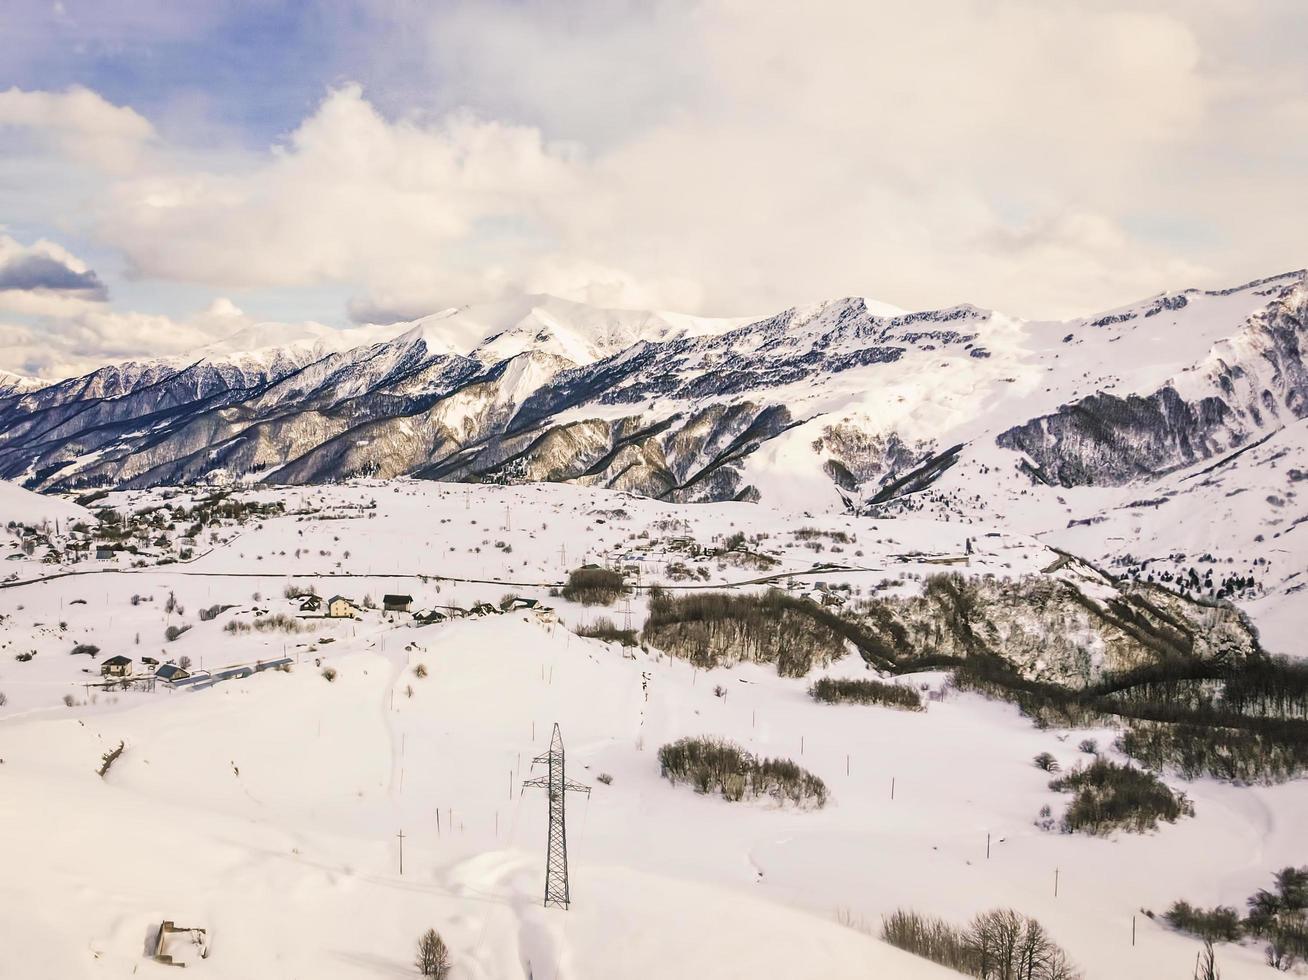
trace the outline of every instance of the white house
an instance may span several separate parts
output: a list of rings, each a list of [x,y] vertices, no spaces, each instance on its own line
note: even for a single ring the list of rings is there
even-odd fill
[[[327,609],[327,615],[332,618],[352,618],[358,615],[360,611],[354,602],[348,598],[340,595],[335,595],[328,600]]]

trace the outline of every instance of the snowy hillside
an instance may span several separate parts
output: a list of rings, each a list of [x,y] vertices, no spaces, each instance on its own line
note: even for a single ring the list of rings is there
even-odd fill
[[[0,515],[5,523],[12,522],[28,525],[54,524],[57,520],[67,523],[92,520],[90,512],[78,505],[59,497],[38,494],[7,481],[0,481]]]
[[[904,907],[963,923],[985,908],[1010,907],[1037,918],[1087,978],[1185,976],[1199,942],[1141,914],[1180,899],[1239,905],[1277,869],[1300,862],[1308,782],[1248,786],[1163,773],[1193,803],[1194,813],[1149,833],[1077,834],[1041,827],[1041,813],[1068,805],[1031,758],[1047,751],[1068,771],[1095,758],[1078,744],[1092,737],[1105,757],[1120,759],[1115,728],[1036,727],[1012,706],[951,685],[943,668],[885,674],[855,644],[796,678],[749,660],[705,669],[649,640],[654,583],[682,597],[716,591],[756,598],[770,588],[852,624],[866,601],[909,612],[933,575],[955,571],[971,582],[1033,582],[1041,595],[1077,597],[1047,614],[1077,619],[1085,650],[1111,650],[1118,627],[1082,614],[1130,600],[1131,592],[997,518],[796,514],[736,501],[689,508],[625,493],[570,486],[475,487],[404,480],[214,493],[206,488],[112,492],[88,503],[102,520],[93,536],[128,550],[56,565],[21,557],[0,592],[0,751],[5,790],[0,796],[0,948],[30,979],[170,975],[146,955],[162,919],[207,929],[208,958],[180,946],[201,976],[409,976],[415,937],[434,925],[450,945],[457,979],[758,976],[941,978],[958,975],[879,941],[881,917]],[[698,793],[660,776],[659,746],[699,734],[724,736],[761,755],[791,759],[825,781],[830,800],[818,809]],[[547,816],[544,791],[522,787],[557,722],[566,742],[567,775],[592,789],[567,800],[572,909],[541,908]],[[878,678],[920,693],[924,710],[816,702],[806,691],[815,678]],[[638,590],[608,606],[583,605],[556,594],[571,570],[589,562],[618,570]],[[1218,946],[1222,976],[1232,980],[1278,977],[1255,944]],[[305,613],[294,591],[353,599],[352,618]],[[1003,613],[1007,657],[1038,612],[1025,603]],[[581,635],[607,620],[647,635],[634,647]],[[168,686],[146,661],[185,666],[202,684]],[[1173,616],[1198,615],[1217,631],[1211,610],[1172,597]],[[113,654],[130,658],[127,679],[100,676]],[[412,597],[409,611],[377,609],[386,593]],[[5,500],[59,502],[10,487]]]

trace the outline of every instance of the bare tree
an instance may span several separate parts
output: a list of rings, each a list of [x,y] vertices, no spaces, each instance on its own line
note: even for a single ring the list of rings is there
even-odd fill
[[[428,929],[419,940],[415,964],[423,977],[432,977],[438,980],[445,980],[449,975],[451,967],[448,948],[435,929]]]
[[[1211,940],[1205,940],[1205,946],[1197,961],[1194,976],[1196,980],[1220,980],[1220,974],[1216,969],[1214,949]]]

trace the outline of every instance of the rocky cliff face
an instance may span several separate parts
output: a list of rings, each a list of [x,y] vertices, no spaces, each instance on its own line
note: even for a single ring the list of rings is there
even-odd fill
[[[1101,391],[1009,429],[998,436],[998,444],[1027,454],[1039,479],[1069,487],[1081,485],[1118,485],[1142,478],[1154,477],[1229,451],[1308,414],[1308,374],[1303,357],[1308,340],[1308,291],[1301,282],[1287,284],[1264,309],[1254,314],[1228,338],[1216,344],[1204,362],[1149,393],[1120,396]]]

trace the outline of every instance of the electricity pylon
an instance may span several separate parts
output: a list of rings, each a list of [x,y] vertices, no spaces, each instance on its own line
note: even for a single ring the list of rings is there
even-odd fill
[[[565,796],[567,791],[590,793],[590,787],[565,778],[564,748],[559,725],[555,722],[549,751],[533,759],[533,767],[538,763],[548,764],[548,775],[524,781],[523,787],[547,788],[549,803],[549,825],[544,902],[545,907],[555,906],[566,910],[570,904],[565,813]]]

